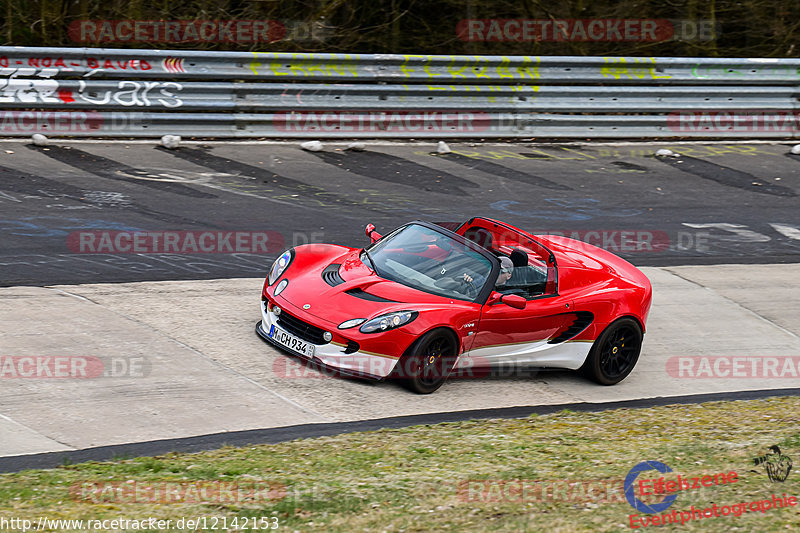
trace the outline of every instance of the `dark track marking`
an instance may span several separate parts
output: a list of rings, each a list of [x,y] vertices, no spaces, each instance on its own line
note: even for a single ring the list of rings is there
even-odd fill
[[[95,201],[86,199],[87,194],[91,191],[72,185],[31,174],[0,165],[0,190],[12,191],[23,194],[28,194],[36,192],[51,198],[65,198],[101,209],[119,209],[136,212],[159,221],[183,225],[201,223],[197,221],[180,216],[154,210],[131,201],[125,205],[116,206],[100,205]],[[217,228],[217,226],[202,223],[203,227]]]
[[[553,190],[575,190],[570,187],[550,180],[533,174],[524,173],[499,164],[483,160],[468,157],[461,154],[452,153],[441,156],[447,160],[454,162],[475,170],[517,181],[531,185]]]
[[[645,172],[649,172],[649,169],[643,166],[636,164],[623,161],[613,161],[612,164],[620,168],[628,170],[632,170]]]
[[[674,168],[729,187],[733,187],[756,193],[767,194],[774,196],[793,197],[798,196],[792,189],[778,185],[757,177],[749,173],[688,156],[675,157],[657,157],[656,159]]]
[[[422,191],[434,192],[443,194],[464,196],[468,194],[463,188],[479,188],[477,184],[466,179],[426,166],[415,163],[405,158],[378,152],[351,152],[347,154],[324,152],[313,153],[326,163],[345,171],[381,181],[414,187]]]
[[[91,203],[85,201],[83,197],[85,190],[75,186],[28,173],[4,166],[0,166],[0,189],[25,194],[29,194],[36,192],[52,198],[66,198],[85,203]]]
[[[550,156],[545,154],[535,153],[519,153],[520,156],[523,156],[528,159],[548,160],[552,160],[554,159]]]
[[[25,145],[28,149],[38,152],[50,158],[104,178],[135,184],[145,187],[156,189],[160,192],[169,193],[196,198],[217,198],[217,195],[195,189],[189,186],[178,183],[139,179],[119,174],[123,172],[130,175],[140,174],[142,170],[124,164],[111,159],[89,153],[76,148],[68,148],[57,146],[50,146],[47,150],[31,145]]]
[[[368,210],[375,210],[384,212],[393,208],[382,203],[378,205],[362,202],[358,202],[333,192],[276,173],[271,170],[257,167],[252,165],[214,155],[203,149],[180,148],[175,150],[169,150],[159,147],[157,149],[194,164],[206,167],[221,173],[236,174],[256,179],[267,185],[282,189],[287,192],[310,199],[316,202],[312,207],[333,207],[342,206],[351,208],[355,207]],[[273,191],[267,187],[261,187],[266,192]],[[256,193],[256,188],[251,190]]]

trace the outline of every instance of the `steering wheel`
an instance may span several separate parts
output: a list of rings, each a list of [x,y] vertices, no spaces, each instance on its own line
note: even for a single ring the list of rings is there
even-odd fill
[[[456,281],[460,281],[457,291],[465,295],[470,298],[474,298],[478,293],[481,288],[474,285],[474,281],[468,281],[462,276],[460,277],[456,277]]]

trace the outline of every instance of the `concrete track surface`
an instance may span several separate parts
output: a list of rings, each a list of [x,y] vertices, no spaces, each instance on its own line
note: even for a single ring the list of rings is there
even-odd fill
[[[641,359],[633,374],[615,387],[600,387],[570,372],[523,373],[482,378],[451,380],[435,394],[422,396],[409,393],[392,382],[376,383],[325,376],[265,344],[252,331],[258,315],[261,278],[0,288],[0,339],[5,353],[20,356],[85,356],[101,358],[118,375],[71,379],[4,379],[0,395],[0,456],[18,455],[230,431],[452,411],[531,405],[595,402],[759,389],[798,388],[797,363],[800,352],[800,265],[728,265],[642,268],[653,283],[655,296]],[[667,370],[667,360],[676,356],[729,357],[718,371],[730,370],[728,377],[673,377]],[[756,378],[733,376],[734,357],[740,358],[736,373],[750,374],[754,360],[768,358],[780,361],[777,372]],[[794,356],[794,372],[783,369],[787,356]],[[699,362],[691,371],[700,373]]]

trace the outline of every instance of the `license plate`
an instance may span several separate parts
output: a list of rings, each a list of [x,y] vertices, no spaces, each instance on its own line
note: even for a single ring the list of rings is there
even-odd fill
[[[270,328],[268,336],[280,344],[293,351],[300,353],[309,357],[313,357],[314,353],[314,345],[295,336],[277,327],[273,324]]]

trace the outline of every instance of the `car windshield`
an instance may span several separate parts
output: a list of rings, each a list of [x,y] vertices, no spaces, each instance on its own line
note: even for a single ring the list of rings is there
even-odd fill
[[[454,299],[474,301],[488,281],[492,268],[491,261],[478,252],[442,233],[418,224],[410,224],[383,238],[368,249],[369,258],[364,257],[365,263],[372,268],[382,277],[422,291]]]

